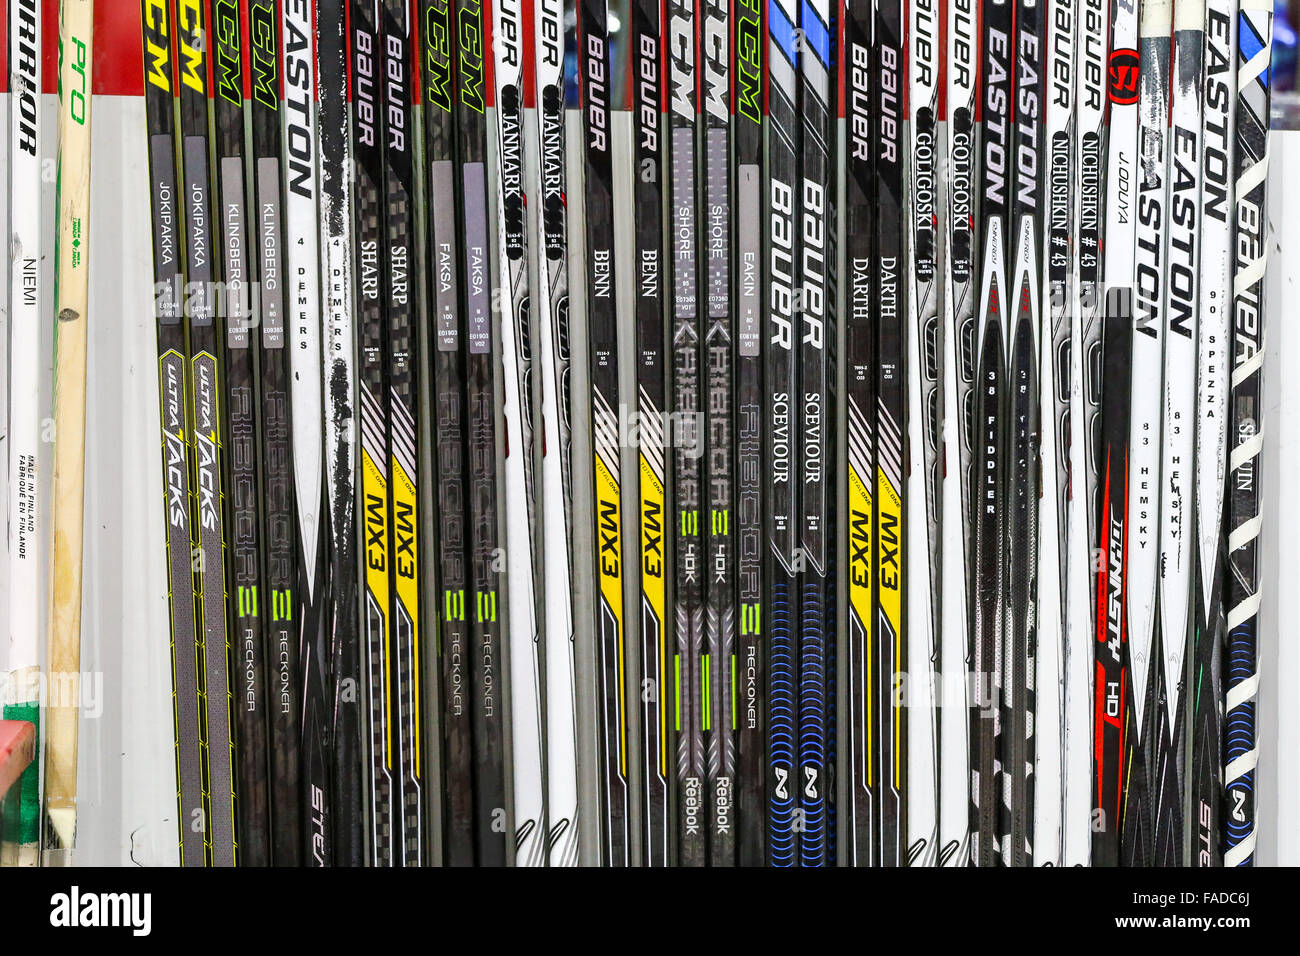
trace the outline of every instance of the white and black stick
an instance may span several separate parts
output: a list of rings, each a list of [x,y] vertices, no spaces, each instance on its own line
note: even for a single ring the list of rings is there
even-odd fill
[[[1071,652],[1067,611],[1068,568],[1069,462],[1070,340],[1073,309],[1073,212],[1075,143],[1074,84],[1077,0],[1058,0],[1047,8],[1044,23],[1042,107],[1045,121],[1041,143],[1042,275],[1038,348],[1040,496],[1037,505],[1036,546],[1037,617],[1036,696],[1035,796],[1031,819],[1035,865],[1061,864],[1066,752],[1069,742],[1086,746],[1067,726],[1066,668]],[[1091,647],[1086,641],[1074,649],[1084,654]]]
[[[1266,233],[1273,5],[1265,0],[1241,0],[1237,42],[1236,191],[1237,240],[1233,276],[1233,336],[1229,439],[1230,445],[1227,518],[1229,571],[1226,588],[1227,650],[1225,665],[1226,714],[1224,728],[1224,866],[1253,866],[1255,861],[1255,782],[1259,756],[1256,715],[1258,688],[1258,617],[1261,600],[1259,537],[1263,520],[1259,464],[1263,441],[1261,419],[1264,403],[1262,375],[1265,341],[1264,277],[1267,258]]]
[[[981,289],[974,336],[977,383],[975,394],[975,465],[972,500],[974,585],[971,668],[975,693],[971,711],[972,783],[972,864],[979,866],[995,865],[1000,855],[999,803],[1001,798],[1002,642],[1005,597],[1004,560],[1006,449],[1006,404],[1009,387],[1008,359],[1010,330],[1008,269],[1012,191],[1014,187],[1011,119],[1013,18],[1011,0],[983,0],[982,9],[980,207],[982,238]]]
[[[1079,0],[1076,29],[1074,197],[1072,201],[1073,289],[1068,376],[1070,389],[1069,436],[1070,509],[1067,526],[1066,633],[1065,755],[1063,766],[1062,860],[1065,865],[1087,865],[1091,857],[1093,729],[1093,643],[1095,639],[1096,563],[1093,556],[1098,527],[1098,434],[1100,410],[1102,253],[1101,238],[1106,141],[1104,76],[1109,32],[1105,0]]]
[[[1005,775],[1000,826],[1005,866],[1032,865],[1033,855],[1037,690],[1035,679],[1039,627],[1046,627],[1049,641],[1059,648],[1059,589],[1038,579],[1038,524],[1040,505],[1040,340],[1042,336],[1043,148],[1043,112],[1045,14],[1040,0],[1017,0],[1014,41],[1014,169],[1012,203],[1014,253],[1010,273],[1010,298],[1005,304],[1009,321],[1006,470],[1003,497],[1005,513],[1005,583],[1002,662],[1003,707],[1002,770]]]
[[[41,253],[43,218],[41,162],[46,139],[40,114],[42,68],[41,37],[42,12],[39,0],[12,0],[8,5],[9,122],[7,199],[10,227],[8,306],[9,335],[7,516],[8,520],[8,685],[3,701],[3,718],[32,722],[40,740],[40,648],[44,625],[40,605],[40,548],[42,520],[40,497],[40,411],[37,400],[41,334],[40,291],[47,271]],[[17,783],[16,811],[4,824],[2,856],[4,864],[36,865],[39,848],[39,764],[33,760]],[[170,262],[175,262],[175,223],[169,222]],[[169,202],[175,202],[174,181],[170,180]],[[163,75],[170,95],[170,66]]]
[[[329,670],[331,653],[324,607],[328,570],[328,536],[322,532],[328,505],[324,480],[320,260],[316,70],[312,38],[316,27],[309,0],[284,0],[282,11],[283,104],[281,114],[284,145],[285,214],[284,223],[287,311],[290,353],[290,391],[298,580],[293,614],[297,630],[301,710],[301,780],[303,860],[310,865],[324,866],[332,864],[332,760],[330,734]]]
[[[540,866],[545,864],[545,837],[543,769],[542,661],[537,621],[535,544],[534,409],[531,330],[529,320],[528,271],[523,142],[524,94],[524,20],[521,0],[498,0],[493,5],[493,37],[497,157],[497,199],[500,224],[496,231],[502,314],[501,353],[505,372],[503,382],[506,457],[504,463],[507,580],[508,584],[510,677],[516,866]]]
[[[339,866],[360,866],[364,860],[363,834],[360,672],[359,588],[356,530],[356,418],[357,408],[354,255],[351,184],[351,157],[346,22],[346,0],[318,0],[316,10],[317,127],[319,142],[320,241],[323,318],[323,363],[327,545],[329,582],[323,612],[330,656],[327,687],[332,767],[332,818],[333,864]]]
[[[1200,111],[1204,39],[1205,3],[1176,2],[1173,15],[1172,96],[1168,142],[1168,187],[1165,261],[1167,278],[1164,335],[1162,469],[1159,530],[1159,620],[1162,654],[1156,666],[1163,668],[1165,721],[1162,737],[1151,742],[1156,749],[1156,862],[1165,866],[1187,865],[1186,805],[1188,705],[1187,652],[1194,633],[1192,624],[1194,544],[1193,523],[1196,390],[1198,349],[1200,205],[1202,116]]]
[[[974,254],[978,233],[974,190],[976,169],[976,111],[978,48],[977,11],[974,2],[950,2],[947,7],[945,156],[947,169],[943,289],[942,379],[944,456],[947,463],[942,490],[941,527],[944,541],[941,553],[942,599],[940,660],[947,719],[940,719],[940,783],[939,860],[942,865],[966,866],[970,858],[969,840],[972,819],[970,722],[956,716],[966,703],[970,656],[971,588],[973,579],[972,458],[975,356],[963,343],[973,340],[978,279]]]
[[[1134,698],[1131,723],[1125,732],[1127,780],[1121,856],[1127,865],[1149,865],[1155,862],[1156,828],[1167,821],[1157,822],[1156,758],[1167,715],[1160,704],[1167,692],[1157,620],[1158,541],[1161,455],[1162,392],[1161,381],[1165,315],[1165,237],[1167,230],[1167,149],[1172,19],[1171,0],[1146,0],[1139,17],[1138,168],[1130,367],[1129,432],[1127,451],[1125,596],[1126,628]]]
[[[906,195],[908,222],[907,243],[906,406],[907,457],[905,547],[908,563],[906,582],[908,705],[907,845],[909,866],[932,866],[938,863],[939,772],[939,723],[941,716],[934,694],[935,663],[939,644],[941,535],[939,521],[943,463],[939,441],[941,429],[940,361],[941,353],[940,296],[942,285],[937,260],[941,205],[938,158],[938,108],[941,53],[938,5],[908,4],[907,57],[909,160]],[[961,723],[957,710],[952,717]]]
[[[1236,62],[1237,0],[1208,0],[1205,5],[1200,200],[1200,263],[1195,454],[1196,458],[1195,510],[1196,536],[1195,634],[1190,665],[1190,757],[1188,765],[1187,826],[1191,866],[1221,866],[1223,858],[1221,807],[1223,796],[1223,648],[1227,633],[1223,605],[1226,553],[1224,526],[1228,456],[1228,410],[1231,354],[1236,170],[1237,67]]]
[[[571,397],[569,378],[568,282],[565,153],[565,64],[568,51],[565,12],[573,7],[562,0],[535,0],[538,109],[540,182],[536,204],[540,295],[538,333],[538,360],[541,364],[543,451],[542,479],[543,523],[547,531],[541,547],[546,574],[545,606],[546,656],[546,724],[548,852],[550,866],[574,866],[578,859],[577,743],[572,578]]]

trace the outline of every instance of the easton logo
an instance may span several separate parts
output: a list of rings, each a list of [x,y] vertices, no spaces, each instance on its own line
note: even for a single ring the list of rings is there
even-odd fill
[[[1139,57],[1136,50],[1129,48],[1113,50],[1109,59],[1109,98],[1112,103],[1120,105],[1131,105],[1138,102]]]
[[[1225,225],[1228,221],[1230,205],[1228,196],[1231,162],[1229,158],[1233,129],[1228,119],[1234,93],[1226,81],[1232,76],[1231,19],[1212,10],[1207,17],[1205,53],[1204,118],[1204,149],[1202,175],[1202,216]]]
[[[1016,161],[1018,177],[1017,200],[1023,212],[1034,212],[1038,209],[1039,173],[1039,118],[1041,110],[1039,88],[1041,83],[1038,38],[1022,30],[1017,50],[1016,63],[1018,77],[1015,109],[1018,133],[1016,147]]]
[[[1199,130],[1174,125],[1172,129],[1171,175],[1169,216],[1171,224],[1180,228],[1170,231],[1168,248],[1170,259],[1168,263],[1168,332],[1192,339],[1195,329],[1194,323],[1196,288],[1198,206],[1197,183],[1193,168],[1200,155]]]
[[[987,73],[985,82],[984,125],[983,147],[984,155],[984,190],[989,202],[1000,205],[1006,202],[1006,190],[1009,140],[1008,117],[1010,109],[1010,94],[1008,89],[1010,49],[1007,35],[1001,31],[990,29],[986,44],[986,57]]]
[[[314,174],[315,164],[313,135],[311,131],[313,84],[310,58],[311,44],[308,34],[309,11],[304,2],[293,3],[285,18],[285,94],[284,99],[287,120],[285,134],[289,191],[303,198],[312,199],[314,192]]]

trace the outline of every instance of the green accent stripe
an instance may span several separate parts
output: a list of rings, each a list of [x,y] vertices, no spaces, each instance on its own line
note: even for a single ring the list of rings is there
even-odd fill
[[[704,705],[703,710],[703,730],[708,731],[712,729],[713,717],[712,711],[713,703],[711,692],[711,666],[710,656],[707,652],[703,658],[703,671],[704,675],[703,688]]]
[[[682,695],[681,690],[681,662],[680,655],[674,655],[675,685],[675,730],[681,732],[681,717],[682,713],[681,706]]]
[[[6,843],[25,844],[39,843],[40,827],[39,772],[39,761],[33,759],[9,793],[8,810],[4,815],[4,839]],[[36,728],[38,738],[35,753],[40,754],[40,710],[38,701],[4,706],[3,719],[31,722]],[[13,808],[16,801],[16,813]]]

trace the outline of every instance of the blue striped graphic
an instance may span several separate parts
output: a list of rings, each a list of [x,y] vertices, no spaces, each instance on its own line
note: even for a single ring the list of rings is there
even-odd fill
[[[770,770],[774,781],[784,774],[784,797],[778,796],[777,786],[769,786],[769,808],[768,823],[770,864],[775,867],[797,866],[796,837],[793,826],[799,784],[796,778],[795,645],[794,623],[788,587],[784,581],[776,581],[772,587],[770,632],[769,739]]]
[[[814,579],[802,587],[803,594],[799,653],[800,667],[799,690],[799,756],[801,772],[799,783],[804,827],[800,850],[801,865],[807,867],[826,866],[826,718],[827,714],[824,623],[825,605],[820,582]]]
[[[770,0],[769,5],[770,36],[781,48],[789,62],[793,64],[797,62],[797,49],[798,39],[796,27],[787,17],[777,0]]]
[[[831,58],[831,41],[828,26],[821,21],[808,0],[803,0],[801,7],[801,26],[806,44],[817,56],[822,63],[828,66]]]
[[[1241,798],[1246,806],[1254,808],[1254,771],[1227,782],[1227,795],[1224,817],[1226,848],[1230,850],[1249,837],[1253,829],[1254,813],[1249,811],[1244,820],[1235,819],[1234,809]],[[1254,700],[1245,700],[1227,713],[1224,737],[1225,759],[1228,763],[1250,752],[1256,744],[1256,717]],[[1232,688],[1249,679],[1255,672],[1255,633],[1253,620],[1241,624],[1231,632],[1228,643],[1227,686]],[[1253,865],[1253,854],[1242,861],[1242,865]]]
[[[1249,14],[1244,12],[1239,14],[1239,37],[1238,46],[1240,59],[1243,64],[1249,61],[1264,48],[1264,41],[1257,31],[1254,20],[1259,14]],[[1269,84],[1271,65],[1266,67],[1260,75],[1257,81],[1265,87]],[[1268,118],[1264,117],[1266,123]]]

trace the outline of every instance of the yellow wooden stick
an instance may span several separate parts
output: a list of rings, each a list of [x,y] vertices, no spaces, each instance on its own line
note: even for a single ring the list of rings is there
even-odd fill
[[[83,511],[89,240],[93,0],[60,0],[56,296],[55,451],[53,481],[51,595],[47,658],[46,833],[46,849],[72,850],[75,846],[83,536]]]

